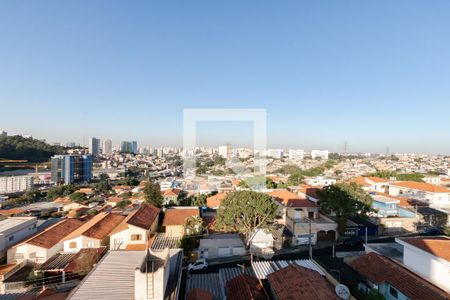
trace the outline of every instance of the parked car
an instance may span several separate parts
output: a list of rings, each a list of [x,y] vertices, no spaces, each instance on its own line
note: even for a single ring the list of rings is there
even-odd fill
[[[188,272],[189,272],[193,270],[203,270],[207,268],[208,266],[208,264],[205,259],[200,259],[193,263],[192,263],[188,265]]]
[[[442,229],[435,227],[431,227],[424,229],[421,233],[421,235],[428,236],[432,236],[443,235],[444,233]]]

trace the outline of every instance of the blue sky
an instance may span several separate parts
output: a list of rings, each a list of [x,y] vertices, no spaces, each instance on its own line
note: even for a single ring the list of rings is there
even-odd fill
[[[123,139],[136,139],[142,145],[182,145],[182,116],[184,108],[267,108],[269,147],[327,148],[334,151],[343,151],[344,141],[348,141],[350,151],[384,152],[388,145],[392,152],[450,153],[449,119],[450,102],[450,0],[428,1],[232,1],[2,1],[0,8],[0,128],[12,133],[22,133],[61,142],[81,142],[91,136],[111,138],[116,145]],[[199,141],[245,143],[252,131],[251,123],[201,125]]]

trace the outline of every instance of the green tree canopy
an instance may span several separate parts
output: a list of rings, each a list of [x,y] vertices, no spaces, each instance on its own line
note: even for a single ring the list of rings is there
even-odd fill
[[[0,136],[0,158],[5,159],[21,159],[28,160],[28,162],[44,162],[48,161],[50,157],[54,155],[59,153],[63,153],[65,148],[60,146],[53,146],[39,140],[31,138],[26,138],[22,136],[18,135],[12,136]]]
[[[200,216],[192,216],[188,218],[187,217],[184,228],[186,236],[187,235],[197,235],[202,233],[205,228],[205,226],[203,220]]]
[[[346,184],[348,183],[338,183],[333,185],[327,186],[317,192],[320,199],[320,206],[322,211],[327,214],[335,213],[337,220],[339,233],[344,233],[348,218],[357,215],[366,216],[368,212],[372,211],[371,205],[373,200],[370,195],[365,192],[361,187],[354,183]]]
[[[277,205],[272,201],[271,197],[263,193],[252,191],[238,191],[228,195],[222,202],[217,214],[217,228],[222,228],[227,231],[235,231],[243,234],[247,239],[256,228],[268,228],[273,224],[277,216]]]
[[[80,202],[86,199],[86,197],[84,193],[79,192],[76,192],[72,193],[69,197],[70,200],[74,202]]]
[[[145,183],[145,186],[143,192],[145,196],[146,201],[151,204],[157,207],[161,207],[163,203],[163,198],[161,194],[160,186],[157,182],[149,181]]]

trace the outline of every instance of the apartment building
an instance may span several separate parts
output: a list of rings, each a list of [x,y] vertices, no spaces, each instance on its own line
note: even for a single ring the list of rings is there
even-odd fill
[[[34,185],[34,177],[32,176],[3,176],[5,177],[0,177],[0,194],[4,194],[22,192],[29,189],[32,189]]]

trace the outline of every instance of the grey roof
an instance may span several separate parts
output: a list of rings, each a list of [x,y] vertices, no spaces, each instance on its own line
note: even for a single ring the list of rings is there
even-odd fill
[[[401,263],[403,263],[403,255],[404,249],[403,245],[393,242],[395,243],[370,243],[365,245],[365,248],[369,248],[377,253],[390,258],[396,260]]]
[[[44,263],[38,268],[41,270],[49,270],[64,269],[67,265],[78,253],[69,253],[65,254],[57,254],[53,256]]]
[[[222,293],[223,289],[221,287],[219,275],[218,273],[207,273],[205,274],[192,274],[188,275],[186,287],[186,294],[193,289],[198,288],[205,290],[212,294],[214,300],[221,300],[224,296]]]
[[[287,260],[265,261],[256,261],[252,262],[252,266],[257,278],[260,279],[265,279],[268,275],[286,267],[291,264],[295,264],[318,272],[320,275],[325,276],[325,274],[319,265],[313,260],[304,259],[302,260]]]
[[[68,298],[74,300],[78,299],[82,300],[87,299],[99,299],[111,300],[134,299],[134,274],[136,267],[140,266],[145,256],[146,251],[110,251],[97,265],[95,269],[82,281],[78,287]]]
[[[179,248],[178,246],[181,239],[181,237],[174,237],[168,236],[163,233],[157,233],[151,246],[152,251],[153,250],[163,250],[167,248],[172,249]]]

